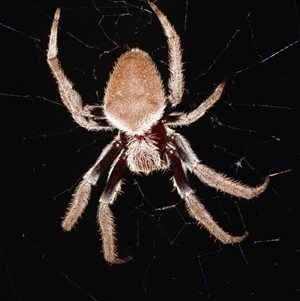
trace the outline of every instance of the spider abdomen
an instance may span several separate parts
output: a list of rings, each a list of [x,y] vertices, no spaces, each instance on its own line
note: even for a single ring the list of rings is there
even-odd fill
[[[135,47],[121,56],[117,62],[108,82],[105,94],[104,103],[104,112],[109,122],[115,127],[122,131],[132,134],[142,134],[150,129],[152,125],[156,123],[162,116],[165,106],[165,94],[160,75],[153,61],[147,53]]]

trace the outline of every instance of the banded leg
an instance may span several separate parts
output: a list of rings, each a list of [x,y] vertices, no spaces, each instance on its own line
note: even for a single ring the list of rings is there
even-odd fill
[[[104,148],[101,154],[95,163],[88,171],[84,176],[83,179],[78,186],[69,205],[66,213],[63,219],[62,224],[62,228],[66,231],[70,231],[74,226],[84,211],[88,203],[90,196],[92,186],[96,185],[97,182],[101,174],[102,174],[122,148],[121,143],[117,140],[112,142]]]
[[[221,242],[225,244],[230,244],[239,243],[245,239],[248,235],[248,232],[246,232],[240,236],[233,236],[226,232],[214,221],[212,217],[201,202],[197,198],[194,192],[191,188],[189,184],[184,170],[180,159],[175,148],[169,145],[167,148],[166,152],[171,161],[174,173],[174,186],[176,187],[179,194],[184,201],[188,212],[192,218],[193,218],[200,224],[207,229],[208,232]]]
[[[117,194],[121,191],[121,187],[122,181],[121,179],[122,173],[126,165],[126,157],[122,152],[116,159],[113,164],[111,168],[104,192],[102,194],[99,201],[98,214],[98,221],[101,235],[102,239],[102,247],[104,255],[105,260],[112,264],[119,264],[124,263],[131,259],[130,255],[124,259],[119,259],[116,246],[115,228],[114,217],[110,209],[110,205],[116,200]]]
[[[177,151],[180,158],[185,166],[193,173],[205,184],[216,189],[237,197],[249,200],[260,195],[267,188],[269,181],[269,177],[266,177],[263,183],[255,187],[253,187],[246,185],[228,177],[201,163],[191,148],[188,142],[185,138],[178,134],[173,134],[171,140]]]

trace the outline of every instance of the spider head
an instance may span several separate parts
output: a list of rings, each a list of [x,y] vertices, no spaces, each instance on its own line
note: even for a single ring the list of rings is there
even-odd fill
[[[165,106],[165,94],[160,75],[153,61],[147,53],[137,48],[135,48],[122,55],[117,62],[113,71],[109,79],[105,93],[104,102],[104,113],[109,122],[116,128],[131,135],[141,135],[146,132],[162,118]]]

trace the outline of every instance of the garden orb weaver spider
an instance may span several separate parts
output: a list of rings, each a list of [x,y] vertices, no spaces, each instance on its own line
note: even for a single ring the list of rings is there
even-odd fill
[[[182,52],[179,37],[167,18],[157,7],[154,3],[150,3],[151,8],[157,16],[163,28],[168,44],[170,77],[168,84],[169,94],[166,95],[160,75],[153,61],[147,53],[137,48],[132,49],[124,53],[118,60],[109,78],[105,92],[103,105],[83,105],[81,97],[73,88],[73,84],[66,76],[57,57],[58,52],[57,43],[57,33],[61,9],[56,10],[50,33],[49,46],[47,54],[47,62],[57,82],[60,96],[62,101],[78,124],[88,130],[96,131],[118,129],[119,133],[112,142],[106,146],[94,164],[84,175],[74,194],[62,223],[63,230],[69,231],[74,227],[89,201],[92,186],[95,186],[101,174],[111,165],[106,185],[99,201],[97,217],[102,238],[103,250],[105,260],[112,264],[127,262],[130,257],[120,259],[116,250],[116,238],[114,218],[109,206],[114,202],[122,184],[121,174],[127,165],[131,172],[148,174],[157,170],[166,170],[171,166],[174,172],[173,183],[180,196],[184,200],[188,213],[215,238],[225,244],[239,243],[247,237],[248,231],[240,236],[234,236],[224,231],[214,220],[199,200],[190,186],[187,177],[187,170],[196,175],[204,184],[239,198],[251,199],[261,194],[266,188],[269,182],[268,176],[263,183],[256,187],[250,187],[226,176],[201,163],[191,148],[187,140],[181,135],[175,132],[172,128],[178,126],[186,126],[198,120],[220,99],[224,89],[225,81],[221,82],[209,97],[194,110],[188,113],[174,112],[174,108],[179,104],[182,98],[184,89],[184,81],[182,65]]]

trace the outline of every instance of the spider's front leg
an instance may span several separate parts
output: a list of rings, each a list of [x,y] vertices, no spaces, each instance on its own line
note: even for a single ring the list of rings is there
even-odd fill
[[[121,176],[123,171],[126,166],[126,157],[122,152],[116,159],[113,164],[109,173],[109,175],[104,191],[101,196],[99,201],[98,214],[98,221],[102,238],[102,244],[104,256],[105,260],[112,264],[118,264],[125,263],[132,258],[129,256],[123,259],[118,258],[118,254],[116,250],[116,236],[114,219],[110,206],[114,201],[121,190],[121,186],[122,182]]]
[[[95,163],[88,171],[83,177],[83,179],[77,187],[72,199],[69,205],[66,213],[63,219],[62,224],[62,228],[66,231],[70,231],[74,226],[84,211],[88,203],[91,191],[92,186],[95,186],[101,174],[107,169],[109,165],[123,147],[119,140],[117,140],[112,142],[104,148],[101,154]]]
[[[175,148],[170,143],[166,148],[166,152],[171,161],[174,173],[174,185],[177,189],[178,193],[185,202],[186,207],[191,217],[197,220],[197,222],[207,229],[210,234],[220,241],[225,244],[230,244],[239,243],[245,239],[248,235],[248,232],[246,232],[240,236],[235,236],[231,235],[223,230],[213,219],[202,203],[198,199],[188,183],[187,177],[182,165],[181,161]]]
[[[205,184],[216,189],[237,197],[249,200],[260,195],[267,187],[269,183],[269,177],[266,177],[264,182],[260,185],[253,187],[244,184],[230,178],[223,174],[218,172],[211,168],[201,163],[191,148],[188,142],[185,138],[180,135],[176,133],[172,136],[171,140],[176,149],[178,153],[180,158],[185,166],[193,173]]]

